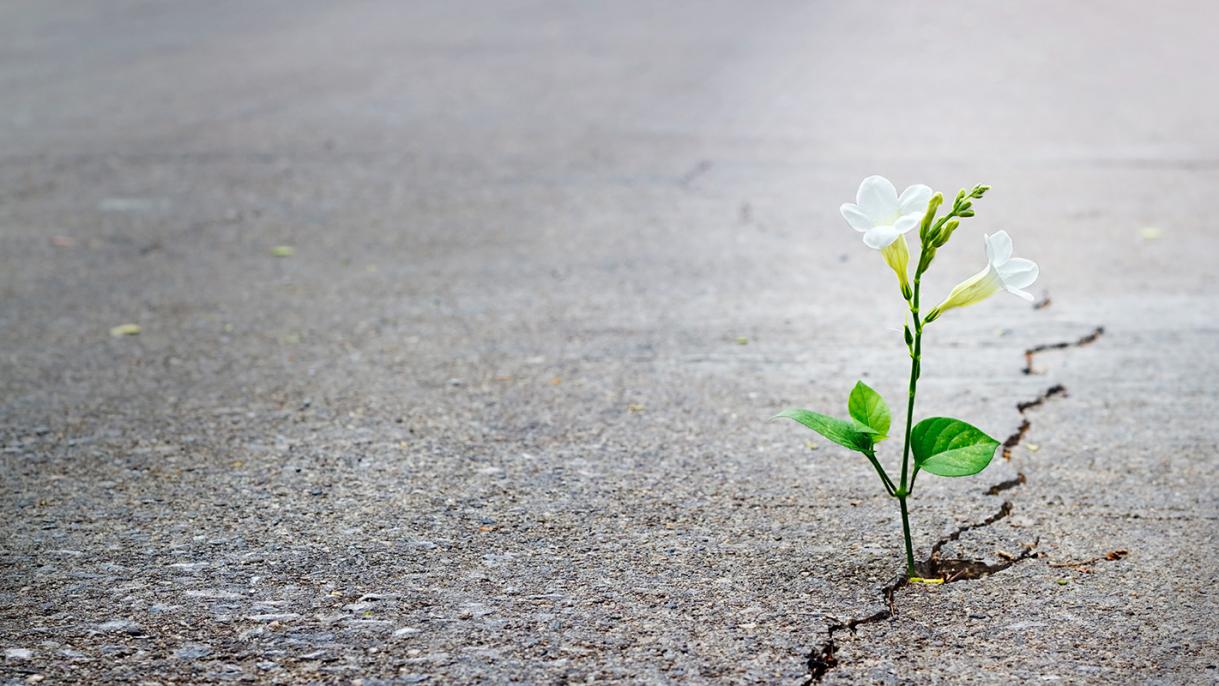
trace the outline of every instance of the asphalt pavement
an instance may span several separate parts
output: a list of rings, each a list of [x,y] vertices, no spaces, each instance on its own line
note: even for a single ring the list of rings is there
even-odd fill
[[[1218,7],[1198,3],[364,2],[49,3],[26,0],[0,6],[0,678],[5,683],[1025,683],[1215,683],[1219,678],[1217,578],[1219,303],[1215,297],[1219,171]],[[928,327],[918,416],[958,415],[1008,443],[1006,454],[974,479],[920,478],[912,509],[916,553],[944,561],[950,584],[893,586],[903,561],[898,512],[865,461],[792,424],[765,421],[786,406],[844,413],[847,391],[861,378],[898,406],[907,389],[902,306],[892,274],[837,214],[869,173],[952,193],[980,182],[994,186],[938,258],[923,287],[932,300],[984,265],[983,235],[1004,228],[1041,269],[1035,306],[1003,294]]]

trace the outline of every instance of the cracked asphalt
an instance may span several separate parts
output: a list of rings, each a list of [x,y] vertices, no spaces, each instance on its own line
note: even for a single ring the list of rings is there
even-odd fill
[[[1219,91],[1207,85],[1219,63],[1212,33],[1219,9],[1195,3],[728,3],[388,2],[46,3],[24,0],[0,6],[0,525],[0,679],[5,683],[964,683],[1215,683],[1219,676],[1215,551],[1219,351],[1213,192],[1219,185]],[[764,421],[785,406],[837,411],[860,377],[899,406],[908,373],[894,277],[837,214],[868,173],[951,192],[982,181],[993,186],[924,281],[929,301],[982,265],[982,232],[1008,229],[1018,254],[1040,262],[1039,309],[1004,295],[928,326],[918,415],[956,414],[1012,444],[979,478],[922,478],[912,506],[916,551],[995,566],[1028,556],[982,578],[882,592],[902,564],[899,515],[867,464],[792,424]]]

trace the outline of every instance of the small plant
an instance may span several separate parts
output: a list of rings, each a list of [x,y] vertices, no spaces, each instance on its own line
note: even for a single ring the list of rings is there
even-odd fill
[[[909,308],[910,318],[904,328],[904,339],[911,361],[900,479],[895,483],[876,457],[875,445],[889,436],[891,414],[882,396],[861,381],[856,383],[848,398],[849,419],[845,420],[802,409],[788,409],[776,416],[793,419],[833,442],[863,454],[873,466],[887,493],[899,501],[905,546],[907,577],[918,582],[911,540],[908,505],[918,475],[922,470],[943,477],[962,477],[979,473],[990,463],[1000,442],[962,420],[946,417],[932,417],[913,424],[917,383],[920,377],[924,328],[949,310],[977,303],[1004,289],[1031,302],[1032,295],[1022,290],[1032,284],[1038,276],[1038,266],[1030,260],[1012,257],[1012,242],[1006,231],[984,236],[988,266],[954,287],[946,299],[922,316],[920,308],[920,285],[939,248],[945,245],[965,218],[974,216],[973,201],[981,198],[991,188],[982,184],[958,193],[950,209],[940,217],[938,213],[945,198],[924,185],[909,186],[899,197],[893,184],[882,176],[870,176],[862,181],[854,203],[842,204],[840,212],[851,227],[862,233],[863,243],[879,252],[898,277],[900,291]],[[905,234],[917,227],[921,246],[912,282],[908,275],[909,252]]]

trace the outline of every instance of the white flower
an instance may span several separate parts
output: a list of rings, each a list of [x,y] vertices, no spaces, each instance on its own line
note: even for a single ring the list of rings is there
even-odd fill
[[[933,193],[931,188],[921,184],[908,187],[899,197],[893,184],[886,178],[879,176],[869,176],[862,181],[857,192],[856,203],[844,203],[839,210],[850,226],[863,234],[864,243],[874,249],[881,250],[893,243],[897,238],[919,225],[925,213]]]
[[[1004,230],[991,235],[985,236],[988,263],[987,267],[954,287],[945,301],[928,314],[927,321],[931,321],[947,310],[980,302],[1002,289],[1029,301],[1033,300],[1032,294],[1022,290],[1036,281],[1039,271],[1037,264],[1030,260],[1021,258],[1012,258],[1012,240]]]
[[[866,178],[860,183],[855,204],[845,203],[840,208],[841,214],[852,227],[863,234],[863,242],[870,247],[881,251],[885,260],[898,276],[904,293],[908,294],[908,279],[907,272],[909,253],[904,234],[920,224],[926,212],[933,193],[929,187],[924,185],[914,185],[907,188],[899,197],[893,184],[886,178],[874,175]]]

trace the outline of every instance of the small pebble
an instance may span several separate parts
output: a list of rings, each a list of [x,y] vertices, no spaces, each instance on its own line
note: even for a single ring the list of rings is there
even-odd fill
[[[181,659],[196,659],[204,657],[212,653],[212,649],[208,644],[188,643],[174,651],[174,657]]]
[[[139,635],[143,633],[141,627],[135,623],[125,619],[114,619],[103,623],[96,626],[97,630],[103,632],[120,632],[132,635]]]
[[[270,613],[266,614],[260,614],[248,616],[248,620],[260,622],[271,622],[286,621],[300,618],[300,615],[295,613]]]

